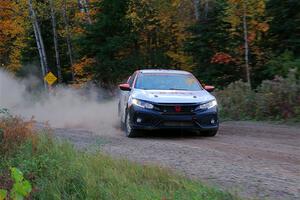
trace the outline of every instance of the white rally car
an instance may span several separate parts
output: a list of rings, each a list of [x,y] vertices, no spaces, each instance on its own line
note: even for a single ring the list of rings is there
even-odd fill
[[[119,116],[123,127],[125,128],[127,137],[135,137],[137,130],[170,129],[183,129],[200,131],[207,136],[211,137],[216,135],[219,127],[217,102],[216,99],[210,92],[214,90],[214,86],[207,86],[203,87],[195,77],[189,72],[177,70],[138,70],[128,79],[127,83],[119,85],[121,91],[119,103]]]

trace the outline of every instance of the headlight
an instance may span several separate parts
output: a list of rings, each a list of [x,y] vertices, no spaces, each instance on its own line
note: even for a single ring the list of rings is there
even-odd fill
[[[217,101],[216,100],[212,100],[212,101],[199,105],[195,110],[204,110],[212,108],[216,106],[217,106]]]
[[[140,107],[148,109],[152,109],[155,107],[153,105],[144,101],[136,99],[132,99],[132,104],[133,104]]]

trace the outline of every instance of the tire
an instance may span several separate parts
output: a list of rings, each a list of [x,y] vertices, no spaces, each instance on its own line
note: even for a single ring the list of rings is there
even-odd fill
[[[219,130],[210,130],[212,131],[207,131],[203,132],[203,135],[206,137],[212,137],[216,136],[216,135],[218,131]]]
[[[121,130],[125,130],[125,122],[122,121],[122,116],[120,107],[120,103],[119,102],[118,109],[118,114],[119,122]]]
[[[137,136],[137,131],[131,127],[130,122],[130,115],[126,112],[125,127],[125,131],[126,137],[131,138],[133,138]]]

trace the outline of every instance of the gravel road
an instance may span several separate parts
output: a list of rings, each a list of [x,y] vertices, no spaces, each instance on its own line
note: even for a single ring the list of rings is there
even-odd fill
[[[100,132],[93,133],[85,130],[75,129],[55,129],[55,134],[63,138],[67,138],[79,147],[87,147],[100,145],[100,148],[105,152],[116,157],[126,158],[138,162],[155,164],[169,168],[194,179],[199,179],[208,184],[217,186],[245,197],[260,199],[279,199],[283,200],[294,199],[300,199],[300,127],[251,122],[225,122],[221,124],[219,134],[213,138],[200,137],[188,132],[145,132],[143,137],[131,139],[126,138],[120,129],[114,128],[107,129],[105,135]]]

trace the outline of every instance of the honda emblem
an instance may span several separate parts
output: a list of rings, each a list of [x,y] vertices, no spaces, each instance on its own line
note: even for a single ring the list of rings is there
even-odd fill
[[[181,106],[175,106],[175,111],[177,112],[181,112]]]

